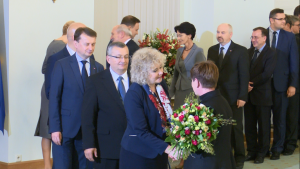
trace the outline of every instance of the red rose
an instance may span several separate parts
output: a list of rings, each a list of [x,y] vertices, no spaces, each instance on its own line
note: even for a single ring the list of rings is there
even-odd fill
[[[190,134],[190,130],[188,129],[189,130],[185,130],[185,134],[188,135]]]
[[[199,121],[199,117],[198,116],[194,116],[195,122],[198,122]]]
[[[184,108],[187,106],[183,105],[183,109]]]
[[[197,140],[192,140],[192,144],[196,146],[198,144]]]
[[[209,140],[211,137],[211,133],[210,132],[206,134],[208,137]]]
[[[195,107],[198,109],[196,110],[201,110],[201,107],[199,106]]]
[[[200,133],[200,131],[199,130],[195,130],[195,135],[199,135]]]
[[[194,104],[190,103],[190,107]]]
[[[176,135],[174,136],[178,139],[181,137],[179,133],[178,135]]]
[[[173,114],[174,118],[177,118],[179,116],[177,115],[179,114],[175,113]]]
[[[205,124],[209,125],[210,123],[211,125],[211,121],[208,119],[206,122],[205,120]]]
[[[179,121],[182,122],[184,118],[184,115],[180,115],[182,116],[179,116]]]

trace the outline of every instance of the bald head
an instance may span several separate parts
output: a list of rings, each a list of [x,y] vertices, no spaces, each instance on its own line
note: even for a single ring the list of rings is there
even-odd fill
[[[68,28],[67,32],[67,36],[68,42],[72,42],[73,44],[74,38],[74,34],[76,30],[80,27],[85,27],[87,26],[83,24],[78,22],[74,22],[76,23],[72,23]]]
[[[122,24],[121,25],[117,25],[113,27],[111,34],[111,40],[115,42],[123,42],[123,43],[127,40],[131,38],[132,34],[128,27],[126,25]]]
[[[219,43],[223,46],[230,42],[231,41],[232,33],[232,26],[230,24],[226,23],[223,23],[219,25],[217,29],[217,33],[216,36]]]

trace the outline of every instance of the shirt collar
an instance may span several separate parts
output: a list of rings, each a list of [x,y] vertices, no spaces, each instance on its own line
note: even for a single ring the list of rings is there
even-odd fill
[[[226,51],[229,47],[231,43],[231,41],[229,42],[223,46],[222,46],[220,42],[220,47],[218,48],[224,47],[224,48]]]
[[[269,29],[273,35],[274,29],[273,31],[271,27],[269,27]],[[276,31],[277,33],[278,36],[280,32],[280,29]]]
[[[120,77],[118,76],[122,76],[125,81],[127,81],[128,77],[127,73],[127,69],[126,72],[124,74],[120,75],[118,74],[112,70],[111,65],[110,68],[109,68],[114,81],[118,81],[116,80]]]
[[[132,39],[130,38],[123,43],[126,44]]]
[[[76,58],[78,62],[80,62],[84,60],[85,59],[82,59],[76,52]],[[84,61],[88,61],[86,62],[90,63],[90,58],[88,58]]]
[[[72,50],[68,45],[67,43],[66,47],[68,51],[71,56],[74,55],[75,51]]]
[[[259,49],[258,50],[260,54],[264,48],[266,45],[266,44],[265,42],[264,46]],[[254,49],[257,50],[257,48]]]

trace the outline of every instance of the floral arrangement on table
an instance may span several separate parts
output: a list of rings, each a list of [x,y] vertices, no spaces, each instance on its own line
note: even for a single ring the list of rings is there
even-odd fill
[[[150,47],[154,48],[158,50],[166,56],[166,62],[164,68],[163,80],[164,79],[165,79],[167,84],[170,86],[171,84],[174,72],[174,65],[175,65],[177,49],[181,47],[180,46],[177,40],[174,35],[175,34],[168,34],[168,29],[162,32],[157,28],[157,32],[152,32],[149,34],[144,34],[143,39],[138,41],[139,43],[139,47]]]
[[[206,106],[202,104],[198,104],[198,100],[192,92],[185,100],[185,104],[173,112],[173,114],[171,117],[171,127],[167,131],[167,137],[165,141],[171,143],[172,148],[174,148],[181,153],[184,160],[187,159],[190,154],[200,150],[202,150],[207,153],[214,154],[214,151],[212,141],[216,140],[217,136],[219,132],[218,128],[224,125],[230,124],[234,124],[235,120],[229,119],[223,119],[221,115],[215,115],[213,109]]]

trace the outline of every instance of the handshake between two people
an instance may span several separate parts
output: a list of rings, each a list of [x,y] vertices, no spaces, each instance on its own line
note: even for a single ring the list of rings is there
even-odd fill
[[[178,160],[182,158],[182,151],[179,150],[174,147],[173,149],[170,145],[166,148],[165,153],[168,154],[169,157],[174,161]]]

